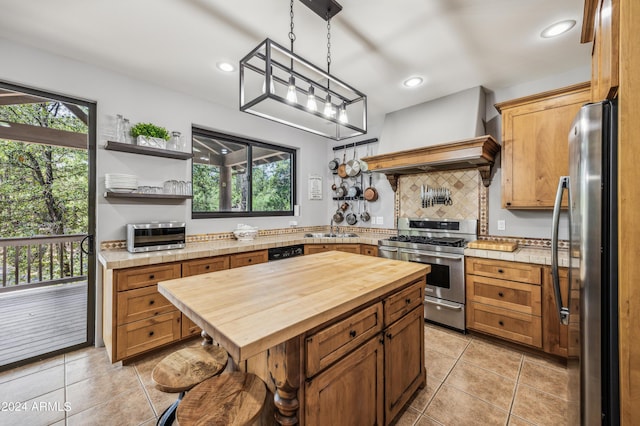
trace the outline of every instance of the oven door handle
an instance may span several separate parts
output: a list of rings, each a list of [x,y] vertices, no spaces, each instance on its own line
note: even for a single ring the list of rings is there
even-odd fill
[[[451,305],[433,301],[428,299],[425,299],[425,303],[431,304],[434,305],[451,310],[455,310],[458,311],[463,309],[462,305],[455,306],[451,306]]]
[[[444,258],[452,260],[461,261],[465,258],[463,255],[458,256],[442,254],[438,253],[439,254],[428,254],[423,252],[410,250],[401,250],[400,253],[414,254],[425,257],[440,258]]]

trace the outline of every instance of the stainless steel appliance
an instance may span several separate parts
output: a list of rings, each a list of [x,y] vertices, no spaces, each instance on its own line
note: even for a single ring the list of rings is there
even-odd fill
[[[163,222],[141,223],[127,225],[127,248],[129,252],[144,252],[184,248],[186,239],[186,230],[184,222],[168,221],[170,222]]]
[[[579,343],[569,339],[569,367],[571,380],[570,397],[581,404],[572,404],[577,408],[569,414],[569,420],[572,424],[593,425],[616,425],[620,423],[619,410],[618,312],[617,247],[617,161],[616,104],[608,101],[583,106],[574,121],[569,136],[569,176],[561,177],[554,210],[552,232],[552,265],[555,295],[561,323],[569,326],[569,331],[579,330]],[[568,190],[568,215],[570,246],[569,300],[562,300],[559,284],[558,267],[558,243],[560,206],[565,188]]]
[[[427,264],[431,266],[431,272],[426,276],[427,283],[425,291],[424,312],[425,319],[465,332],[465,292],[464,269],[464,248],[468,242],[477,239],[477,220],[425,219],[398,218],[398,235],[384,240],[379,240],[378,249],[380,257]]]
[[[286,258],[300,256],[304,255],[304,247],[303,243],[298,245],[294,245],[281,247],[274,247],[268,249],[268,260],[270,261],[286,259]]]

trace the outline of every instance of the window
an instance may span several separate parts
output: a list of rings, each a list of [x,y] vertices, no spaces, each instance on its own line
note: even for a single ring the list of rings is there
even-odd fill
[[[192,128],[192,148],[193,152],[192,183],[193,194],[192,207],[192,218],[263,216],[292,216],[295,202],[295,150],[265,143],[197,128]]]

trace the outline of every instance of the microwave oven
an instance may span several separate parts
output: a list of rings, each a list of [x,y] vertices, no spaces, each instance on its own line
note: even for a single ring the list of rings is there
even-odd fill
[[[168,221],[170,222],[157,222],[147,223],[127,224],[127,251],[134,253],[184,248],[186,240],[186,228],[184,222]]]

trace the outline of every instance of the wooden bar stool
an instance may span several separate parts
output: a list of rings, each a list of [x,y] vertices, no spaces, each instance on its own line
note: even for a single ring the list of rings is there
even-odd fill
[[[175,418],[176,409],[184,398],[186,392],[205,380],[221,373],[224,369],[228,360],[228,355],[225,349],[211,344],[211,340],[203,334],[205,340],[201,347],[192,347],[181,349],[163,358],[155,367],[152,372],[152,380],[160,391],[173,393],[180,392],[178,399],[162,413],[156,424],[160,426],[171,425]]]
[[[177,409],[177,422],[180,426],[221,425],[245,426],[259,424],[267,393],[265,384],[260,378],[253,374],[240,372],[229,372],[206,380],[191,389],[182,400]]]

